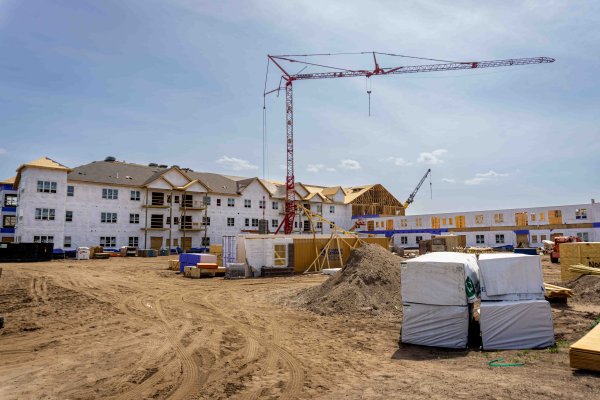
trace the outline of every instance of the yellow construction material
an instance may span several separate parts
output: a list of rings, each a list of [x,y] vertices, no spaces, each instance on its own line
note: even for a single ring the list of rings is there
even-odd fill
[[[222,244],[214,244],[209,246],[209,253],[217,256],[217,264],[222,267],[222,260],[223,248]]]
[[[579,265],[574,265],[570,267],[569,266],[569,271],[580,274],[591,275],[600,275],[600,268],[596,268],[588,267],[584,265],[578,264]]]
[[[569,352],[570,364],[571,368],[583,369],[595,371],[600,371],[600,324],[597,325],[581,339],[570,346]]]
[[[546,283],[544,283],[545,291],[545,297],[550,298],[558,298],[571,297],[573,294],[572,290],[567,288],[562,287]]]
[[[563,243],[559,246],[561,270],[561,281],[569,281],[578,278],[581,274],[580,272],[570,271],[570,267],[576,265],[582,265],[593,268],[600,269],[600,242],[576,242],[572,243]]]
[[[179,271],[180,267],[179,261],[177,260],[169,260],[169,270],[172,270]]]

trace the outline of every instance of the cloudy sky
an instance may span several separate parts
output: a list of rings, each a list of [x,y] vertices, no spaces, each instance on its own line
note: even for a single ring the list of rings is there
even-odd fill
[[[544,56],[556,58],[556,63],[495,69],[390,76],[371,79],[371,113],[369,117],[365,78],[304,81],[294,84],[296,180],[322,185],[382,183],[403,201],[429,167],[433,170],[433,200],[426,186],[419,194],[409,213],[581,203],[600,197],[600,3],[596,1],[514,1],[492,2],[464,1],[371,1],[313,1],[73,0],[35,1],[0,0],[0,176],[10,177],[20,163],[45,155],[71,167],[112,155],[130,162],[176,164],[199,170],[246,176],[263,176],[262,110],[267,54],[295,54],[375,51],[455,61],[465,61]],[[266,100],[267,178],[284,179],[285,170],[284,98],[272,95]],[[371,67],[370,56],[350,55],[306,59],[350,69]],[[381,66],[414,65],[424,61],[381,56]],[[271,64],[268,85],[275,88],[280,77]],[[302,67],[291,64],[290,70],[297,73]],[[320,71],[315,66],[302,72]]]

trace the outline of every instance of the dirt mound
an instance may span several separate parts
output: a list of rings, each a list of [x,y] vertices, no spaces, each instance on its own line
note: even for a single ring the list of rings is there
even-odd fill
[[[400,263],[401,259],[375,244],[367,244],[357,249],[353,250],[349,259],[344,268],[319,286],[313,287],[300,292],[295,302],[302,307],[322,315],[351,314],[364,314],[394,316],[400,317],[401,313],[400,280]]]
[[[588,303],[600,304],[600,276],[588,275],[583,275],[580,277],[563,285],[573,290],[573,295],[572,300]]]

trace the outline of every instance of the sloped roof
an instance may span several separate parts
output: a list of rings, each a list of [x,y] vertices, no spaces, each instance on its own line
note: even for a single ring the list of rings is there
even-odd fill
[[[20,179],[21,171],[26,168],[36,168],[57,170],[72,171],[69,168],[47,157],[43,157],[23,164],[19,166],[16,170],[17,174],[15,178],[14,185],[18,186]]]
[[[4,180],[1,181],[0,184],[4,184],[11,185],[15,183],[16,177],[15,175],[14,177],[8,178]]]
[[[364,186],[356,186],[352,187],[344,188],[345,193],[346,193],[344,201],[345,205],[346,204],[351,202],[375,186],[376,185],[368,185]]]
[[[111,184],[117,185],[142,186],[148,182],[157,178],[167,170],[156,167],[151,167],[143,165],[116,161],[112,162],[108,161],[93,161],[93,162],[74,168],[68,175],[67,179],[73,181],[83,181],[87,182]]]

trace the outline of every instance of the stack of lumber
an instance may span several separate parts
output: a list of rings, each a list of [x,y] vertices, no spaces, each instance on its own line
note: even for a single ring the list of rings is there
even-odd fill
[[[600,275],[600,268],[589,267],[581,264],[577,264],[579,265],[574,265],[569,267],[569,271],[579,274],[598,275]]]
[[[179,271],[180,267],[179,266],[179,261],[177,260],[169,260],[169,270]]]
[[[217,262],[218,266],[223,266],[222,258],[223,252],[223,245],[219,244],[214,244],[209,246],[209,253],[217,256]]]
[[[566,288],[546,283],[544,283],[545,291],[545,297],[550,300],[551,299],[561,299],[565,300],[569,297],[572,297],[573,293],[571,289]]]
[[[594,371],[600,371],[600,324],[598,324],[581,339],[570,346],[569,352],[570,364],[571,368],[591,370]]]
[[[600,242],[575,242],[571,243],[561,243],[559,247],[559,257],[561,268],[561,281],[569,281],[578,278],[583,273],[579,272],[571,271],[569,267],[580,264],[589,267],[600,269]]]

